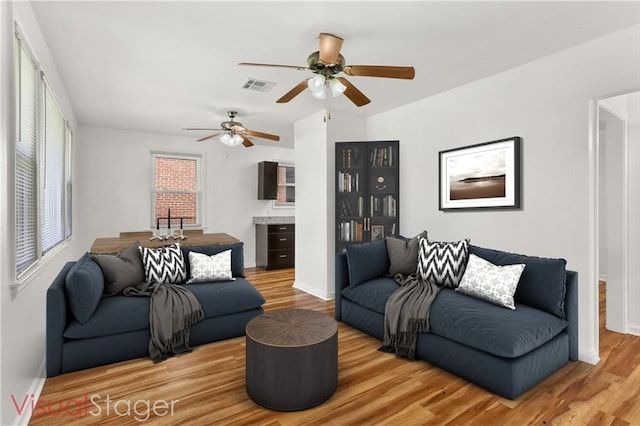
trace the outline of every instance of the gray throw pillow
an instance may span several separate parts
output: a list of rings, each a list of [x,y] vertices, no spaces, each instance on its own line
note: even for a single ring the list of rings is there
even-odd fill
[[[389,274],[393,276],[398,273],[405,275],[416,273],[418,264],[419,242],[419,238],[427,239],[427,231],[424,231],[411,239],[407,239],[391,237],[386,237],[387,249],[390,262]]]
[[[100,254],[93,254],[94,261],[99,265],[103,272],[105,281],[104,288],[104,296],[112,296],[121,293],[125,288],[137,285],[145,282],[145,273],[139,249],[140,243],[137,241],[121,253],[116,255]]]

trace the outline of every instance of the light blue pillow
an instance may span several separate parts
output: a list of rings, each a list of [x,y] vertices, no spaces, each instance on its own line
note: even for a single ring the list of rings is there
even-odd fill
[[[349,269],[350,287],[354,287],[365,282],[378,277],[384,276],[388,273],[390,264],[385,239],[376,240],[376,241],[350,245],[346,246],[346,251]]]
[[[68,272],[65,280],[65,284],[68,302],[72,313],[78,322],[84,324],[90,319],[102,297],[104,289],[104,277],[100,266],[93,260],[89,254],[84,254]]]

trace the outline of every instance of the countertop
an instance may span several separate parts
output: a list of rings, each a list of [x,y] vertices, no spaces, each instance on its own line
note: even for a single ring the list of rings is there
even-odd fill
[[[256,224],[268,225],[271,224],[295,224],[295,216],[253,216],[253,223]]]

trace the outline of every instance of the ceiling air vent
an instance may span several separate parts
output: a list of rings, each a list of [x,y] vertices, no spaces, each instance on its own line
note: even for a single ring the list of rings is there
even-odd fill
[[[245,89],[252,90],[262,92],[267,92],[276,85],[272,82],[264,81],[250,78],[241,86]]]

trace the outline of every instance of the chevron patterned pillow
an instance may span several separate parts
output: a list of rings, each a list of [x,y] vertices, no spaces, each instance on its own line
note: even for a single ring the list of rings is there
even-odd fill
[[[464,274],[468,258],[469,239],[453,242],[433,242],[421,237],[419,243],[418,273],[423,280],[432,282],[442,287],[456,288]]]
[[[183,255],[178,242],[169,246],[157,248],[151,248],[139,247],[145,271],[145,278],[147,283],[154,283],[177,284],[184,282],[186,278],[186,269]]]

